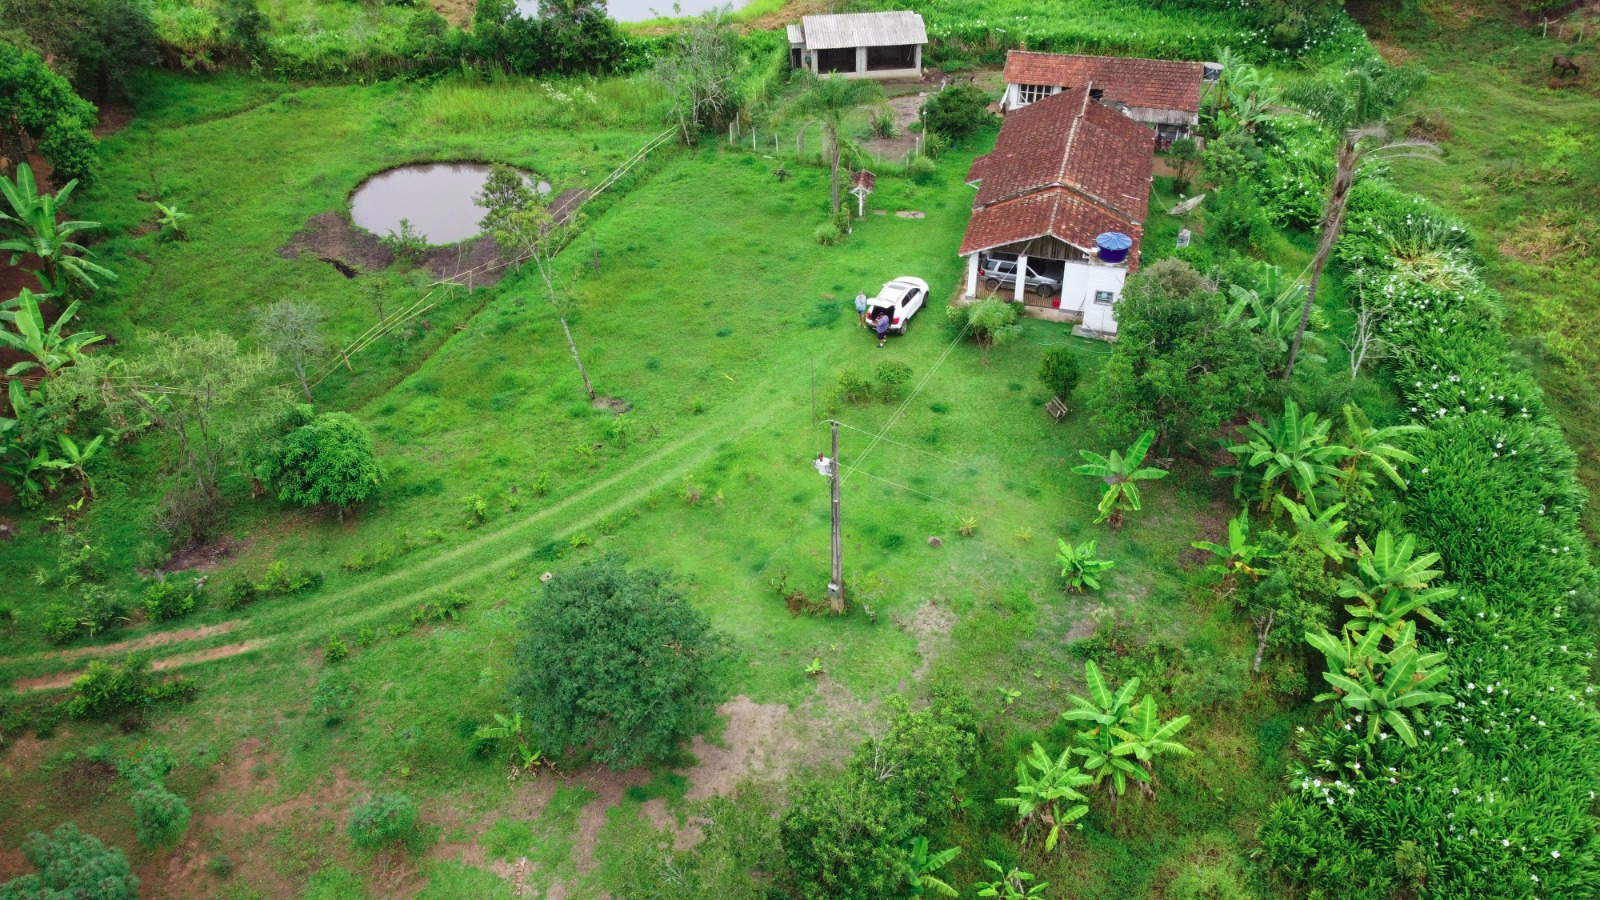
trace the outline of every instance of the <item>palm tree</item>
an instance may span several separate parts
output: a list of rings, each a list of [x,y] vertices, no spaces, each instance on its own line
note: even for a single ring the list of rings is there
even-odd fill
[[[842,132],[849,117],[859,109],[870,104],[882,105],[884,96],[881,87],[874,82],[864,80],[848,79],[835,75],[819,77],[806,75],[807,86],[790,107],[789,116],[819,121],[823,128],[826,143],[831,154],[831,210],[836,215],[840,206],[839,171],[843,148]]]
[[[1418,707],[1446,703],[1454,699],[1449,695],[1432,689],[1448,677],[1450,668],[1440,665],[1446,656],[1445,652],[1420,653],[1415,637],[1415,624],[1408,621],[1395,646],[1390,652],[1373,655],[1371,666],[1359,668],[1354,677],[1341,671],[1324,671],[1323,678],[1333,689],[1314,698],[1317,702],[1333,700],[1365,717],[1367,724],[1366,742],[1371,743],[1378,739],[1380,726],[1387,723],[1408,747],[1416,747],[1416,735],[1405,712]],[[1307,639],[1319,648],[1336,642],[1327,634],[1317,635],[1315,641],[1309,633]],[[1342,661],[1329,657],[1330,665],[1338,669]]]
[[[1207,568],[1222,575],[1223,580],[1220,586],[1224,593],[1231,594],[1238,575],[1243,574],[1259,579],[1263,572],[1257,561],[1273,558],[1278,554],[1266,551],[1264,547],[1251,541],[1248,510],[1242,510],[1240,515],[1230,519],[1228,523],[1228,544],[1222,545],[1207,541],[1195,541],[1190,544],[1195,549],[1210,551],[1220,560]]]
[[[15,300],[16,309],[0,311],[0,320],[9,321],[16,329],[15,333],[0,328],[0,344],[31,356],[31,360],[19,361],[7,369],[6,374],[16,376],[37,368],[42,369],[45,378],[52,377],[62,366],[75,362],[84,347],[104,339],[103,335],[82,331],[63,337],[61,332],[75,316],[80,303],[76,301],[69,304],[52,326],[46,328],[39,304],[40,296],[24,288]]]
[[[1281,495],[1287,493],[1276,485],[1284,476],[1313,513],[1317,508],[1315,489],[1324,483],[1336,483],[1340,472],[1333,462],[1351,455],[1349,448],[1328,443],[1330,422],[1319,422],[1316,412],[1301,413],[1294,399],[1286,399],[1282,418],[1270,418],[1266,424],[1252,420],[1247,426],[1252,435],[1248,441],[1228,448],[1243,464],[1218,469],[1216,475],[1238,475],[1241,487],[1247,478],[1259,478],[1259,492],[1262,511],[1268,509],[1275,493]]]
[[[1345,469],[1344,490],[1347,499],[1358,484],[1364,488],[1376,481],[1376,476],[1363,465],[1368,465],[1382,474],[1400,490],[1405,490],[1407,486],[1395,463],[1417,463],[1418,457],[1390,442],[1400,435],[1419,433],[1425,430],[1422,425],[1404,424],[1379,428],[1373,427],[1363,411],[1349,403],[1343,410],[1346,423],[1346,441],[1350,454],[1341,465]]]
[[[1147,429],[1130,446],[1124,455],[1113,449],[1107,457],[1087,450],[1078,451],[1086,463],[1073,468],[1073,473],[1101,478],[1106,486],[1098,508],[1096,523],[1110,519],[1113,528],[1120,528],[1126,511],[1138,511],[1141,507],[1141,497],[1137,481],[1164,478],[1169,472],[1155,468],[1139,468],[1153,443],[1155,432]]]
[[[1145,770],[1147,777],[1141,781],[1141,790],[1148,795],[1152,793],[1157,782],[1152,763],[1153,757],[1165,755],[1188,756],[1193,752],[1172,738],[1190,722],[1191,716],[1183,715],[1164,722],[1160,720],[1154,695],[1146,694],[1122,725],[1112,727],[1111,732],[1123,741],[1111,749],[1113,754],[1125,757],[1131,754]]]
[[[1027,830],[1036,819],[1049,829],[1045,844],[1046,852],[1054,851],[1063,828],[1075,822],[1088,812],[1086,797],[1076,789],[1097,780],[1070,764],[1072,750],[1065,750],[1054,760],[1036,741],[1031,754],[1018,761],[1016,768],[1016,797],[999,798],[995,801],[998,805],[1016,808],[1020,822],[1024,824],[1024,844]],[[1074,804],[1063,808],[1062,803]]]
[[[1390,531],[1382,530],[1370,549],[1358,536],[1356,574],[1344,577],[1339,590],[1339,596],[1359,601],[1345,607],[1352,617],[1345,627],[1353,633],[1374,628],[1396,638],[1407,616],[1414,612],[1436,625],[1443,626],[1444,622],[1428,605],[1454,597],[1458,592],[1456,588],[1429,584],[1444,573],[1431,567],[1441,558],[1438,553],[1415,555],[1415,536],[1408,534],[1397,540]]]
[[[23,254],[32,253],[41,259],[45,271],[37,276],[50,294],[66,297],[69,278],[95,289],[99,288],[92,275],[115,281],[115,275],[109,270],[81,257],[90,255],[87,249],[69,239],[77,232],[99,227],[99,223],[83,221],[58,221],[60,211],[66,204],[77,184],[77,179],[70,181],[54,196],[39,192],[30,165],[18,164],[15,183],[0,176],[0,192],[10,209],[0,209],[0,251],[11,251],[10,265],[16,265]]]
[[[98,435],[87,443],[81,445],[68,435],[62,433],[58,438],[58,443],[62,452],[62,460],[65,464],[65,468],[75,474],[84,487],[84,495],[91,498],[95,496],[93,481],[87,471],[87,465],[98,453],[104,442],[105,434]]]
[[[1287,89],[1284,98],[1288,105],[1340,135],[1340,141],[1335,154],[1335,173],[1323,211],[1320,237],[1313,261],[1309,285],[1283,373],[1284,380],[1291,379],[1320,280],[1332,250],[1342,232],[1350,195],[1363,164],[1374,159],[1410,156],[1436,158],[1438,150],[1432,142],[1416,139],[1391,140],[1385,121],[1402,99],[1421,83],[1422,73],[1410,67],[1392,68],[1376,56],[1340,69],[1330,68]]]
[[[1079,732],[1072,753],[1085,757],[1084,769],[1091,774],[1097,787],[1111,778],[1107,790],[1119,795],[1125,792],[1128,777],[1142,782],[1148,778],[1145,770],[1113,752],[1120,742],[1113,732],[1131,716],[1132,702],[1141,681],[1134,677],[1115,693],[1111,692],[1097,665],[1091,660],[1086,662],[1085,677],[1089,691],[1089,698],[1073,695],[1067,697],[1075,707],[1062,713],[1063,720],[1088,722],[1091,727]]]
[[[911,842],[908,878],[913,896],[921,896],[929,890],[944,897],[958,897],[958,891],[933,874],[961,854],[961,847],[952,847],[932,854],[928,852],[929,843],[926,837],[916,835]]]

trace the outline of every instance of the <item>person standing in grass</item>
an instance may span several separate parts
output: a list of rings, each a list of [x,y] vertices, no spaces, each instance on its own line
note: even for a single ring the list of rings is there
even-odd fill
[[[859,291],[855,299],[855,305],[858,316],[858,327],[867,327],[867,298],[863,291]]]
[[[881,312],[878,317],[875,324],[875,329],[879,340],[878,347],[881,348],[885,346],[886,338],[890,323],[890,319],[887,312]]]

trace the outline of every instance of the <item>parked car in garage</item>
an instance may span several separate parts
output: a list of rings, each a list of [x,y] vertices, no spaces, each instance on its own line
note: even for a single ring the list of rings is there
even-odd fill
[[[900,277],[887,283],[868,304],[868,322],[875,321],[880,313],[886,312],[890,318],[890,330],[902,335],[907,333],[911,317],[924,306],[929,289],[926,281],[913,277]]]
[[[980,260],[979,275],[988,291],[995,293],[1004,288],[1013,289],[1016,283],[1016,258],[1009,254],[985,254]],[[1035,291],[1042,299],[1057,295],[1061,289],[1061,280],[1038,271],[1031,261],[1027,266],[1025,289]]]

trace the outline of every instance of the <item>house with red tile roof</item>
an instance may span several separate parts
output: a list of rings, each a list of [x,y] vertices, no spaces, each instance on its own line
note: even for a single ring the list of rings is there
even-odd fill
[[[1188,136],[1192,127],[1198,124],[1200,106],[1206,91],[1220,79],[1221,65],[1210,63],[1010,51],[1003,75],[1007,86],[1001,101],[1002,110],[1009,112],[1065,90],[1092,86],[1093,100],[1122,111],[1127,117],[1151,127],[1162,142]]]
[[[966,180],[979,191],[959,253],[967,260],[966,297],[977,297],[980,284],[991,293],[1004,291],[1034,314],[1080,323],[1079,332],[1097,336],[1115,335],[1116,323],[1112,312],[1128,273],[1136,269],[1149,198],[1154,162],[1154,143],[1147,128],[1092,99],[1093,81],[1077,88],[1065,89],[1015,111],[1005,118],[994,151],[973,161]]]

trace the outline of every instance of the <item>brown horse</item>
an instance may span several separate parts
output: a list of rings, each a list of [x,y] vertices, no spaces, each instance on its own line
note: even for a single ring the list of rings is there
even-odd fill
[[[1580,74],[1580,68],[1576,62],[1564,55],[1558,54],[1554,56],[1551,69],[1564,75],[1576,75]]]

